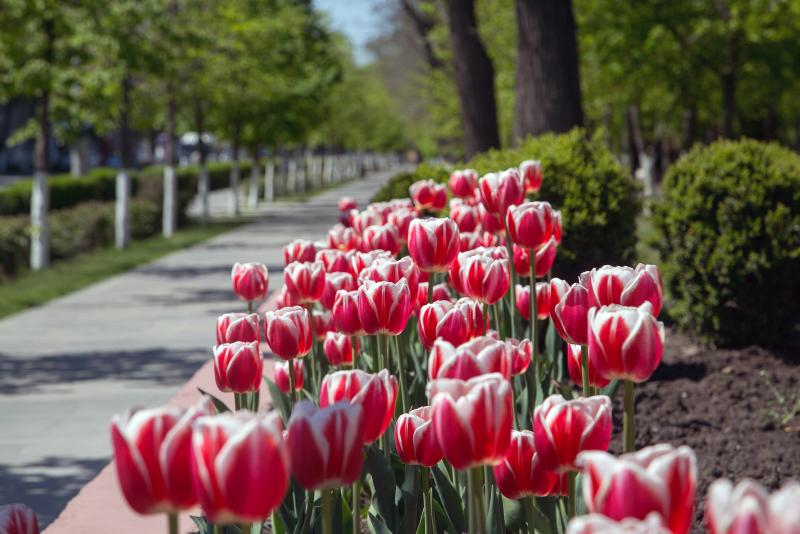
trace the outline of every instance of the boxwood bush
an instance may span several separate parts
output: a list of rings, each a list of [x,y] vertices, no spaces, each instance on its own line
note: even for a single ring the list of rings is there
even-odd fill
[[[799,321],[800,299],[800,155],[777,145],[748,140],[721,141],[705,147],[695,147],[668,170],[663,185],[663,199],[654,206],[655,245],[663,260],[663,269],[671,300],[671,314],[687,329],[718,345],[740,346],[754,343],[776,345],[791,342]]]
[[[582,271],[604,264],[628,264],[632,262],[636,243],[635,224],[640,208],[637,184],[616,161],[599,136],[590,137],[580,128],[560,135],[549,134],[527,139],[518,148],[489,151],[455,167],[470,167],[483,174],[516,166],[525,159],[537,159],[541,161],[544,177],[543,186],[537,198],[549,201],[562,212],[564,235],[554,268],[556,275],[571,281]],[[449,168],[421,165],[415,172],[401,174],[380,190],[375,201],[408,196],[408,186],[417,180],[429,177],[445,184],[449,175]]]

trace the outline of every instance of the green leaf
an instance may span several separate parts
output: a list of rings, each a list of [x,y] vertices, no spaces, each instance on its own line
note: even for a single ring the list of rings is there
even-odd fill
[[[376,446],[372,446],[366,449],[366,457],[365,464],[366,470],[371,476],[372,482],[375,489],[375,494],[373,500],[380,515],[384,523],[393,533],[395,529],[395,500],[396,484],[394,474],[381,451]]]
[[[287,424],[291,415],[291,412],[287,397],[277,386],[273,381],[266,377],[263,378],[268,387],[272,404],[281,414],[286,424]]]
[[[457,532],[467,532],[467,527],[463,507],[463,502],[456,489],[451,482],[449,477],[443,466],[442,462],[434,466],[431,470],[435,483],[444,511],[451,526]]]
[[[218,413],[222,413],[231,411],[223,401],[211,394],[198,387],[197,389],[201,395],[209,397],[212,401]]]
[[[405,474],[403,484],[401,488],[404,507],[401,518],[399,532],[404,533],[413,534],[418,523],[418,517],[422,517],[419,513],[421,509],[420,502],[420,471],[425,468],[417,466],[405,466]]]
[[[612,380],[610,384],[600,390],[599,395],[605,395],[611,398],[615,396],[617,390],[621,382],[618,380]]]
[[[509,530],[515,532],[524,528],[525,524],[523,507],[519,500],[513,500],[502,497],[503,510],[504,516],[504,521]]]
[[[506,527],[504,521],[503,505],[496,487],[492,484],[490,490],[490,494],[488,506],[487,521],[487,532],[506,532]]]
[[[190,516],[190,518],[195,524],[198,528],[200,534],[213,534],[213,524],[209,523],[205,517],[195,516]]]
[[[392,532],[383,521],[380,517],[372,513],[369,513],[369,521],[370,531],[374,534],[392,534]]]

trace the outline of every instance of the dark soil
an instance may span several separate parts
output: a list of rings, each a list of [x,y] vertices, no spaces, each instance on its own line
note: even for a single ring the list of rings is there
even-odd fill
[[[786,421],[780,421],[784,414],[790,413],[800,394],[800,350],[779,355],[757,347],[736,350],[708,349],[696,344],[688,337],[675,331],[669,331],[663,361],[650,381],[636,386],[636,448],[664,442],[690,446],[697,456],[699,472],[695,526],[691,532],[703,533],[703,504],[708,486],[716,478],[727,478],[737,481],[743,478],[752,478],[773,491],[790,479],[800,479],[800,414]],[[618,388],[614,409],[615,429],[621,429],[622,391]],[[622,437],[616,432],[611,451],[619,452]],[[768,380],[786,400],[786,405],[781,407]]]

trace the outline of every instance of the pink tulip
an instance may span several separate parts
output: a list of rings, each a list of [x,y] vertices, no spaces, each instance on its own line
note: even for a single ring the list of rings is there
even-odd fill
[[[542,320],[547,319],[550,313],[550,285],[546,282],[536,282],[536,289],[537,307],[536,309],[537,319]],[[523,286],[517,283],[515,292],[516,296],[516,307],[522,318],[528,322],[530,319],[530,285]]]
[[[435,284],[433,291],[433,302],[442,301],[452,301],[453,296],[447,284],[445,283]],[[428,286],[428,282],[421,282],[418,287],[416,308],[415,310],[417,314],[422,307],[429,303],[427,299]]]
[[[410,186],[409,191],[411,197],[418,211],[423,212],[423,211],[436,212],[443,210],[447,202],[447,194],[446,187],[431,180],[422,180],[414,183]]]
[[[342,224],[337,224],[328,231],[327,238],[328,246],[332,249],[343,251],[358,250],[362,247],[361,235],[351,227],[347,227]],[[314,261],[315,257],[310,260],[303,261]]]
[[[113,416],[111,423],[111,435],[118,478],[123,495],[130,506],[139,514],[171,513],[190,508],[198,502],[191,485],[189,449],[192,433],[191,427],[194,420],[203,415],[213,415],[215,411],[210,398],[205,396],[197,404],[185,411],[177,408],[161,408],[130,411],[123,415]]]
[[[332,310],[336,295],[339,290],[352,291],[357,288],[356,280],[351,273],[335,272],[325,274],[325,287],[322,295],[320,299],[320,303],[325,309]]]
[[[491,373],[497,373],[508,379],[511,375],[512,361],[504,343],[491,337],[481,336],[456,347],[447,341],[439,339],[434,342],[428,361],[428,373],[431,380],[446,378],[468,380],[474,377]]]
[[[358,313],[358,305],[359,291],[342,291],[337,292],[332,311],[334,329],[345,334],[352,336],[366,335]]]
[[[514,415],[512,389],[510,384],[501,374],[489,374],[475,377],[467,381],[455,379],[440,379],[428,382],[427,393],[431,400],[433,428],[446,459],[458,470],[464,470],[477,465],[496,464],[504,458],[509,448]]]
[[[261,263],[240,263],[236,262],[232,269],[232,278],[233,290],[240,299],[247,302],[262,301],[266,296],[268,291],[269,281],[267,267]]]
[[[295,296],[291,294],[288,289],[284,284],[279,292],[275,302],[275,309],[281,308],[295,306],[300,304]]]
[[[445,300],[440,300],[424,306],[420,309],[418,326],[420,339],[424,348],[429,350],[436,339],[442,339],[457,346],[483,333],[484,325],[483,314],[479,305],[469,299],[462,299],[455,303]]]
[[[504,342],[511,361],[511,374],[515,376],[522,374],[527,370],[532,360],[532,344],[529,339],[518,340],[511,338],[507,338]]]
[[[500,259],[507,259],[508,255],[505,247],[485,247],[481,246],[470,250],[459,253],[449,271],[449,281],[451,285],[456,292],[462,295],[466,295],[467,293],[461,282],[460,275],[462,268],[462,264],[466,263],[468,259],[477,256],[485,257],[493,260]]]
[[[263,367],[263,362],[258,341],[227,343],[214,347],[214,375],[217,388],[223,392],[245,393],[257,391],[261,383]]]
[[[317,250],[316,245],[311,241],[303,239],[296,239],[284,247],[283,253],[284,255],[284,266],[294,262],[314,262]]]
[[[478,207],[481,219],[481,228],[485,231],[494,234],[505,235],[504,218],[500,214],[489,212],[482,203],[477,206]]]
[[[602,514],[614,520],[628,518],[643,519],[653,512],[658,513],[672,534],[687,534],[692,521],[695,498],[697,471],[695,455],[688,447],[675,448],[667,444],[659,444],[617,458],[601,450],[581,453],[577,461],[584,474],[583,485],[584,500],[590,512]]]
[[[721,479],[713,482],[709,488],[705,511],[706,520],[709,534],[797,534],[800,530],[800,509],[797,505],[800,501],[800,482],[791,481],[778,491],[771,495],[758,483],[745,479],[734,486],[729,480]]]
[[[510,238],[520,247],[530,251],[538,251],[548,243],[553,233],[553,210],[548,202],[532,201],[511,207],[506,214],[506,223]]]
[[[280,362],[276,362],[273,369],[273,380],[277,387],[285,394],[289,394],[291,386],[289,371],[291,365],[294,375],[294,387],[295,391],[302,391],[304,384],[304,362],[301,358],[297,360],[291,360]]]
[[[282,434],[283,426],[280,416],[275,412],[260,414],[246,411],[199,418],[194,424],[191,447],[191,467],[194,490],[209,521],[220,524],[235,523],[248,523],[265,520],[280,505],[289,486],[290,459]]]
[[[363,235],[366,228],[373,225],[380,225],[384,223],[381,213],[376,211],[367,209],[362,211],[355,210],[351,210],[351,224],[353,228],[359,235]]]
[[[356,200],[352,197],[348,196],[344,196],[339,199],[338,206],[339,211],[344,212],[351,211],[349,210],[357,209],[358,205]]]
[[[560,210],[553,210],[553,236],[558,246],[561,243],[563,230],[562,227],[562,218]]]
[[[350,266],[350,270],[355,274],[356,278],[360,277],[362,273],[378,260],[385,259],[393,259],[393,256],[388,251],[380,250],[373,250],[375,251],[363,252],[353,252],[349,258]]]
[[[398,260],[392,259],[376,259],[369,268],[365,269],[361,274],[361,278],[379,282],[383,281],[396,283],[404,279],[408,285],[411,302],[415,302],[417,298],[420,276],[420,271],[412,259],[406,256]]]
[[[274,354],[285,360],[306,356],[312,348],[312,330],[311,319],[307,310],[299,306],[295,306],[267,312],[265,316],[265,334],[266,340]]]
[[[302,400],[295,406],[288,425],[287,444],[291,454],[292,474],[303,487],[309,490],[325,489],[349,486],[359,478],[364,458],[363,445],[363,438],[365,418],[363,409],[360,405],[341,402],[320,409],[307,400]]]
[[[25,505],[18,503],[0,506],[0,531],[4,534],[39,534],[40,531],[37,517],[33,510]]]
[[[475,232],[480,230],[481,214],[477,206],[473,206],[460,202],[459,203],[451,204],[450,212],[450,216],[457,225],[460,232]]]
[[[452,219],[446,218],[442,219],[416,219],[409,225],[408,244],[409,254],[420,269],[427,272],[444,272],[448,270],[455,260],[459,250],[459,233],[457,225]]]
[[[537,160],[525,160],[519,164],[519,170],[524,180],[526,193],[535,193],[539,191],[541,187],[543,179],[542,171],[540,162]]]
[[[557,242],[554,236],[551,236],[549,240],[535,253],[534,262],[534,271],[537,278],[545,277],[552,267],[557,253]],[[530,270],[529,261],[529,251],[516,245],[513,246],[514,262],[514,268],[518,275],[525,277],[529,277]]]
[[[536,441],[536,447],[542,462],[547,469],[560,472],[577,470],[576,458],[580,452],[590,450],[607,450],[610,443],[612,430],[611,411],[611,400],[606,396],[596,396],[585,398],[578,398],[568,401],[560,395],[551,395],[539,406],[535,409],[533,419],[533,429]]]
[[[395,428],[394,436],[395,448],[400,459],[406,465],[422,465],[430,468],[443,459],[443,452],[434,431],[431,419],[431,408],[427,405],[401,415],[398,419]]]
[[[353,268],[351,260],[353,254],[358,254],[355,252],[346,252],[341,250],[327,249],[323,249],[317,251],[316,261],[321,262],[326,273],[343,272],[349,273],[355,277],[357,274]]]
[[[455,197],[466,198],[470,198],[474,193],[478,177],[477,172],[471,169],[466,169],[462,170],[456,170],[451,173],[448,184],[451,192]]]
[[[324,408],[340,401],[345,401],[359,405],[363,408],[365,416],[363,439],[364,444],[369,444],[377,440],[386,430],[391,422],[394,412],[398,388],[397,380],[384,369],[375,374],[370,374],[360,370],[353,370],[337,371],[327,375],[323,378],[320,390],[320,406]]]
[[[458,278],[460,287],[465,295],[486,304],[493,304],[499,301],[508,291],[510,284],[510,276],[509,261],[505,259],[493,259],[487,256],[479,255],[459,257],[458,263],[459,267]]]
[[[571,286],[561,279],[553,278],[550,283],[550,315],[559,334],[567,343],[588,345],[588,312],[590,307],[588,290],[584,284],[580,282]]]
[[[387,223],[391,225],[396,229],[399,241],[404,244],[407,239],[409,229],[411,222],[417,218],[417,212],[411,209],[402,208],[390,212],[387,218]]]
[[[238,341],[245,342],[260,341],[260,330],[259,317],[256,313],[251,314],[237,313],[229,313],[218,316],[216,325],[216,344],[231,343]]]
[[[590,514],[577,517],[573,519],[569,522],[566,534],[671,534],[671,531],[664,526],[661,518],[657,513],[652,513],[643,520],[632,518],[627,518],[620,521],[616,521],[600,514]]]
[[[398,283],[386,282],[376,282],[369,280],[365,281],[358,291],[358,315],[364,330],[368,335],[382,334],[398,335],[404,330],[411,312],[411,305],[410,292],[406,281],[402,278]]]
[[[599,306],[615,304],[637,307],[647,302],[651,304],[653,315],[658,316],[662,305],[663,292],[660,274],[657,266],[653,265],[638,264],[636,268],[605,266],[586,273],[591,306]]]
[[[354,343],[353,336],[332,332],[328,332],[324,341],[323,350],[330,365],[338,367],[342,365],[353,366],[356,354],[359,350],[357,338]]]
[[[312,262],[304,263],[294,262],[285,267],[284,272],[284,280],[289,292],[302,304],[319,301],[325,289],[325,269],[322,262]]]
[[[659,364],[663,353],[664,333],[664,325],[656,320],[650,312],[649,301],[638,308],[615,305],[592,308],[588,313],[589,333],[589,357],[592,366],[599,375],[607,379],[615,379],[628,380],[639,383],[648,380]]]
[[[524,202],[524,198],[525,192],[523,180],[519,172],[515,167],[498,173],[490,173],[483,176],[479,181],[479,188],[482,202],[488,212],[503,217],[511,206],[519,205]]]
[[[567,361],[568,373],[572,382],[578,386],[582,386],[582,360],[581,345],[567,344]],[[590,360],[588,360],[588,371],[589,385],[598,388],[604,388],[611,382],[599,374]]]
[[[366,228],[363,234],[362,248],[367,251],[376,250],[384,250],[389,252],[393,257],[400,251],[400,241],[395,227],[390,224],[384,224],[382,225],[373,225]]]
[[[558,480],[558,475],[551,471],[546,470],[542,465],[535,447],[533,432],[526,430],[520,431],[512,430],[510,446],[504,459],[493,468],[494,476],[498,488],[501,494],[510,499],[515,500],[530,496],[546,496],[551,494]]]
[[[320,342],[324,341],[327,333],[335,330],[335,326],[333,320],[333,316],[331,312],[327,310],[321,310],[315,309],[311,315],[312,329],[312,333],[315,340]]]

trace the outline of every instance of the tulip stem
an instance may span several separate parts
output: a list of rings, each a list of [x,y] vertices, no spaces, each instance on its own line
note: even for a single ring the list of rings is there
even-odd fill
[[[581,345],[581,358],[582,380],[582,384],[583,394],[585,398],[591,396],[591,388],[589,382],[589,374],[588,351],[588,345]]]
[[[436,532],[435,519],[435,514],[433,508],[433,503],[432,494],[429,482],[429,470],[425,467],[421,467],[422,481],[422,487],[424,506],[424,514],[425,534],[432,534]]]
[[[521,498],[521,502],[526,515],[526,519],[528,530],[528,534],[536,534],[535,529],[535,515],[534,513],[535,501],[533,496],[529,497]]]
[[[353,534],[361,534],[361,525],[360,502],[361,484],[360,475],[354,482],[352,486],[352,506],[353,528]]]
[[[404,361],[405,354],[401,351],[398,336],[393,336],[394,349],[397,360],[400,385],[400,392],[401,408],[403,413],[406,413],[408,405],[407,394],[408,396],[406,381]]]
[[[510,302],[509,313],[511,325],[511,337],[516,339],[516,290],[515,286],[517,277],[515,269],[513,267],[513,261],[514,257],[513,252],[513,246],[508,228],[508,224],[504,222],[506,231],[506,246],[508,255],[510,275],[510,285],[509,292]],[[530,250],[532,259],[535,255]],[[535,276],[533,279],[535,285]]]
[[[482,488],[482,484],[483,466],[476,466],[468,470],[469,515],[469,530],[470,534],[486,534],[486,522]]]
[[[634,411],[634,383],[630,380],[624,380],[624,407],[623,430],[623,452],[633,452],[635,448],[635,434]]]
[[[247,302],[248,308],[248,313],[251,314],[253,313],[254,305],[253,301],[249,301]]]
[[[167,513],[168,523],[168,530],[169,534],[178,534],[178,517],[176,513]]]
[[[429,275],[427,291],[427,304],[433,303],[433,298],[436,272],[430,272]]]
[[[332,490],[328,489],[322,489],[322,502],[321,506],[322,520],[322,534],[333,534],[332,498]]]
[[[241,408],[241,397],[239,393],[234,392],[234,401],[235,411],[239,411]]]
[[[567,476],[568,476],[568,492],[567,513],[568,519],[574,518],[576,514],[576,482],[577,472],[573,471],[570,471]]]
[[[536,406],[537,398],[537,391],[540,383],[539,372],[538,336],[537,327],[538,303],[536,293],[535,258],[535,254],[531,253],[529,264],[530,290],[529,300],[530,316],[530,338],[532,349],[530,368],[528,376],[532,375],[533,381],[532,388],[529,380],[528,389],[528,408],[531,412]]]
[[[289,388],[290,389],[289,394],[291,399],[292,407],[297,400],[297,396],[295,386],[295,362],[293,358],[288,361]]]

